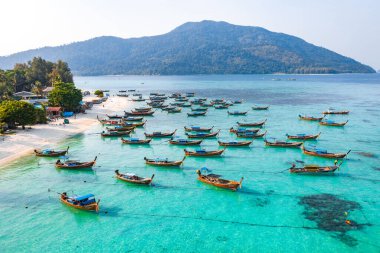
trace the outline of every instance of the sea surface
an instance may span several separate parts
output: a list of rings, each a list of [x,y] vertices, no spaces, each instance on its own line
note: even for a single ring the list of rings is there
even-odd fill
[[[220,158],[187,158],[182,168],[159,168],[145,165],[143,157],[177,160],[184,158],[184,147],[169,145],[166,139],[154,139],[149,146],[124,146],[118,138],[101,139],[99,132],[103,129],[100,124],[84,133],[63,141],[56,148],[70,147],[69,158],[84,161],[99,157],[93,170],[73,171],[54,169],[55,158],[26,157],[0,170],[0,252],[235,252],[380,252],[380,74],[349,74],[344,75],[263,75],[191,76],[115,76],[75,77],[76,85],[85,90],[109,89],[111,97],[120,90],[135,89],[146,95],[150,92],[195,92],[197,97],[235,99],[244,99],[244,104],[234,106],[230,109],[248,111],[247,116],[228,116],[226,110],[209,109],[206,117],[190,118],[185,114],[191,109],[185,107],[182,113],[172,115],[157,109],[153,117],[147,117],[147,126],[136,130],[134,136],[143,137],[144,132],[177,130],[177,136],[185,136],[183,127],[190,124],[221,129],[219,139],[234,140],[235,136],[227,131],[239,121],[259,121],[268,119],[264,129],[268,131],[268,138],[286,139],[285,134],[305,133],[309,134],[322,133],[318,141],[307,141],[305,145],[315,145],[333,152],[351,152],[338,171],[332,176],[310,176],[290,174],[288,170],[295,161],[302,161],[309,164],[332,165],[334,160],[303,155],[300,149],[265,147],[263,139],[255,139],[250,147],[228,148]],[[79,194],[93,193],[101,200],[99,214],[72,209],[60,203],[58,191]],[[198,181],[195,171],[202,167],[207,167],[224,178],[238,180],[244,176],[242,188],[235,192],[216,188]],[[298,114],[318,115],[329,107],[350,110],[350,114],[327,117],[339,121],[350,120],[345,127],[328,127],[298,119]],[[114,179],[114,169],[148,177],[155,173],[154,184],[150,187],[131,185]],[[202,147],[210,150],[219,149],[216,139],[204,140]],[[252,111],[252,104],[270,105],[269,111]],[[131,102],[128,110],[145,104]]]

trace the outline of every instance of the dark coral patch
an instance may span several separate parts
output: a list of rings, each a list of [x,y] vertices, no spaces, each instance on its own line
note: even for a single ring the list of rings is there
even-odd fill
[[[372,158],[376,158],[377,156],[375,154],[368,152],[354,152],[364,157]]]
[[[359,203],[352,201],[344,200],[330,194],[316,194],[318,195],[313,195],[301,197],[300,204],[306,207],[303,213],[306,219],[316,222],[318,229],[322,230],[337,233],[333,236],[337,238],[347,245],[351,246],[355,246],[358,242],[354,238],[346,234],[348,231],[360,229],[364,226],[352,220],[347,221],[346,213],[350,211],[361,209],[361,207]]]

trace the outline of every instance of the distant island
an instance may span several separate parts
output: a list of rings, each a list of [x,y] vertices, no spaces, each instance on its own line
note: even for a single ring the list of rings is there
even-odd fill
[[[84,41],[56,47],[47,47],[25,51],[7,56],[0,57],[0,69],[11,69],[17,63],[26,62],[35,57],[42,57],[50,61],[63,60],[69,64],[74,74],[79,75],[112,75],[125,74],[148,75],[179,75],[202,74],[263,74],[284,73],[307,74],[358,73],[375,73],[375,70],[368,66],[324,48],[316,46],[294,36],[272,32],[260,27],[243,26],[235,25],[224,22],[204,21],[200,22],[188,22],[163,35],[147,37],[126,39],[115,37],[99,37]]]

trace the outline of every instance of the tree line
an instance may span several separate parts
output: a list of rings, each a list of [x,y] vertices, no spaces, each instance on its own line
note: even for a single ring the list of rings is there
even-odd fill
[[[0,131],[5,122],[9,129],[20,125],[25,129],[25,125],[29,125],[37,123],[47,123],[45,106],[57,106],[62,107],[64,111],[78,111],[82,100],[82,94],[80,90],[76,88],[73,80],[73,76],[67,63],[59,60],[55,63],[45,60],[39,57],[36,57],[26,63],[16,64],[12,70],[0,70]],[[32,92],[38,95],[43,95],[43,90],[47,87],[53,87],[52,91],[48,94],[48,103],[36,108],[33,104],[23,101],[19,101],[19,98],[15,97],[14,93],[22,91],[27,91]]]

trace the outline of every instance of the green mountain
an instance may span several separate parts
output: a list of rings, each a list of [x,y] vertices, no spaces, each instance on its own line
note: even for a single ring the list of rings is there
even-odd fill
[[[73,72],[78,75],[141,74],[179,75],[192,74],[245,74],[290,73],[371,73],[376,72],[370,67],[362,64],[352,59],[338,54],[327,49],[310,44],[299,38],[281,33],[275,33],[259,27],[233,25],[225,22],[203,21],[186,23],[163,35],[147,37],[126,39],[115,37],[99,37],[85,41],[56,47],[47,47],[21,52],[0,58],[0,68],[12,68],[15,63],[27,61],[36,56],[52,61],[62,60],[68,62]]]

